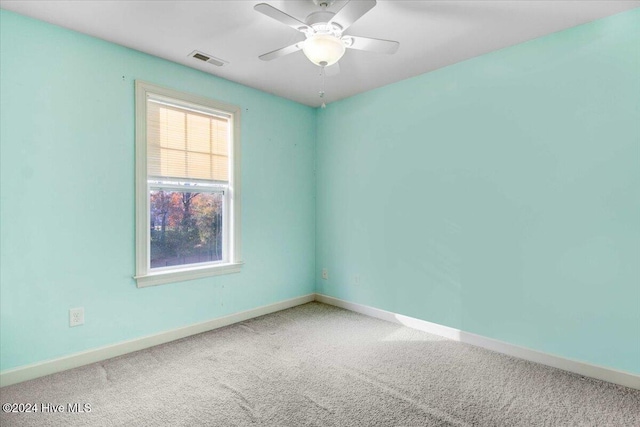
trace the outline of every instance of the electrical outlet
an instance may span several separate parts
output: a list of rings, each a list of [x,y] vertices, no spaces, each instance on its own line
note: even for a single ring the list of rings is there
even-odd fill
[[[354,275],[353,281],[354,279],[354,285],[356,286],[360,285],[361,280],[360,275]]]
[[[69,326],[72,327],[79,326],[83,324],[84,324],[84,309],[85,308],[82,307],[78,308],[73,308],[69,310]]]
[[[322,279],[327,280],[328,280],[328,270],[327,268],[323,268],[322,271]]]

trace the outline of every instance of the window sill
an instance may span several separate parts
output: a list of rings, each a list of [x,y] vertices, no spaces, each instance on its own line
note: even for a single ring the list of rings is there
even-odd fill
[[[242,262],[232,263],[212,266],[189,268],[153,273],[141,276],[134,276],[138,288],[153,286],[163,284],[179,282],[212,276],[236,273],[241,272]]]

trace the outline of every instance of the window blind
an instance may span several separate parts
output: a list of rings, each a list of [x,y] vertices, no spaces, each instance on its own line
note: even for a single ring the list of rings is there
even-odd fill
[[[149,98],[147,102],[147,165],[149,177],[188,180],[203,180],[229,183],[229,118],[172,104],[166,101]]]

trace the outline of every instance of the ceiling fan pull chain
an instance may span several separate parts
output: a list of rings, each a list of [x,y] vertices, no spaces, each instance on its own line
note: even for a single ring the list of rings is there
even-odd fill
[[[321,66],[320,69],[321,69],[320,73],[321,81],[321,89],[319,92],[319,96],[322,100],[323,99],[325,94],[325,66]],[[326,108],[326,105],[324,101],[323,102],[320,108]]]

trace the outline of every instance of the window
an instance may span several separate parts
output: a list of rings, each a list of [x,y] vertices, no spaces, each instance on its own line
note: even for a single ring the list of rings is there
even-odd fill
[[[138,287],[188,280],[214,275],[240,272],[240,256],[240,177],[239,108],[200,97],[136,81],[136,278]]]

